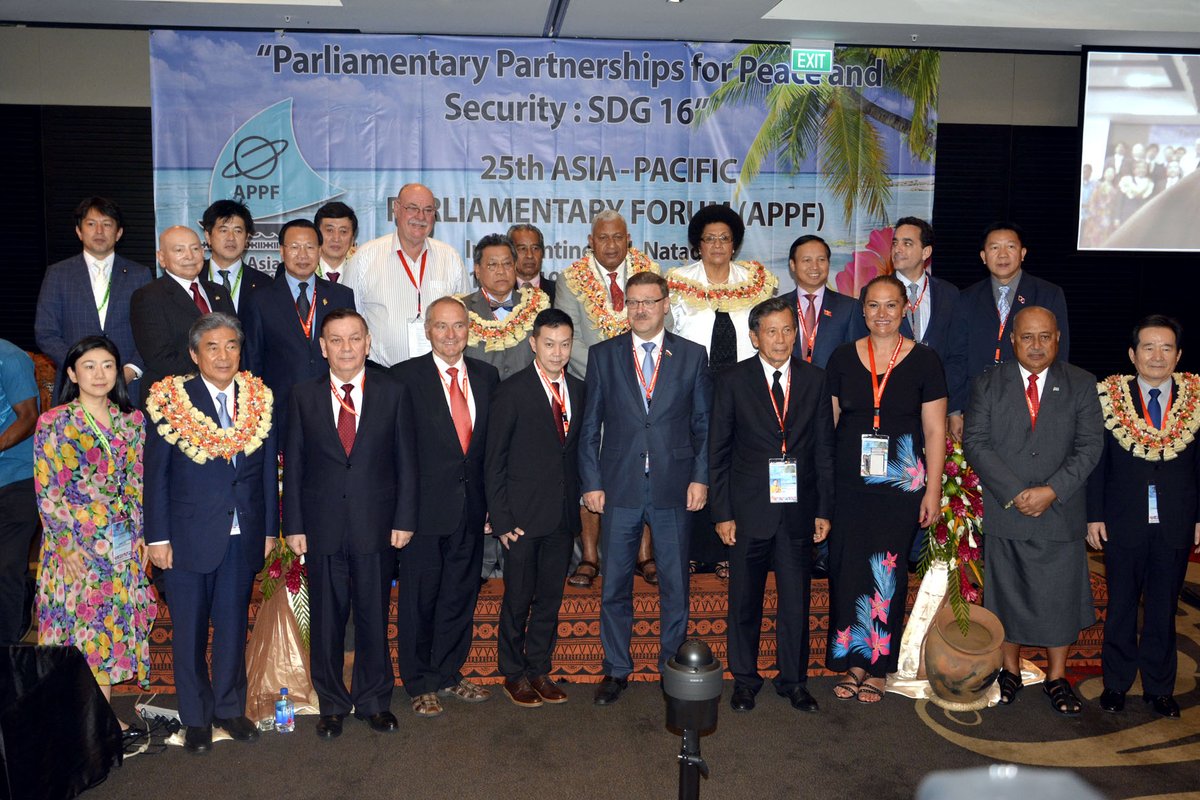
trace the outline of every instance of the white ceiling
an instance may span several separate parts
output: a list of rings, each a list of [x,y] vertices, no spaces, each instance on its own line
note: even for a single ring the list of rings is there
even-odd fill
[[[840,3],[821,0],[685,0],[681,4],[657,0],[300,0],[266,0],[256,3],[222,0],[0,0],[0,22],[152,28],[157,27],[233,28],[355,31],[378,33],[544,36],[554,11],[560,21],[555,34],[566,37],[716,41],[783,41],[793,38],[832,40],[839,43],[978,49],[1072,51],[1083,45],[1171,48],[1200,47],[1200,2],[1193,0],[1010,0],[1004,3],[975,0],[860,0]]]

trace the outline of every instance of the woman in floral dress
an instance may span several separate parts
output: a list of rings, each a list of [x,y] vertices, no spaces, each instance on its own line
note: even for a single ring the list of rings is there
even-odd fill
[[[63,403],[40,416],[34,440],[35,482],[44,533],[38,576],[38,643],[45,645],[73,645],[83,653],[106,699],[112,684],[133,680],[148,688],[149,662],[148,636],[157,610],[153,591],[147,584],[142,553],[143,415],[131,406],[116,346],[104,336],[87,337],[72,347],[65,359],[67,378],[60,399]]]

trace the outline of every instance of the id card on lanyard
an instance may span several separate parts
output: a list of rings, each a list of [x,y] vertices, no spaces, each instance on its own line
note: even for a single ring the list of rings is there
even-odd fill
[[[780,448],[781,454],[779,458],[773,458],[768,460],[769,503],[796,503],[798,498],[797,461],[787,457],[787,445],[785,420],[790,402],[790,394],[793,370],[789,369],[782,410],[779,406],[771,386],[768,386],[768,393],[779,428],[781,440]]]
[[[867,337],[867,347],[873,398],[873,430],[871,434],[863,434],[861,438],[860,465],[860,477],[886,477],[889,446],[889,437],[879,433],[882,397],[904,343],[904,337],[899,335],[897,344],[892,354],[881,381],[877,374],[872,340]]]

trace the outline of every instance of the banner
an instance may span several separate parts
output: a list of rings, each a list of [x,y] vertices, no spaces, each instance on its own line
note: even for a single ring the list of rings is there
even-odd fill
[[[231,197],[249,205],[260,232],[252,239],[247,263],[272,272],[279,261],[275,233],[281,224],[335,198],[354,207],[360,221],[359,244],[394,230],[389,201],[406,182],[420,182],[432,189],[439,212],[434,236],[458,248],[469,264],[473,241],[518,222],[536,224],[546,236],[546,273],[553,274],[581,256],[594,214],[612,207],[625,217],[635,245],[667,268],[694,261],[687,242],[687,222],[702,205],[726,202],[740,213],[748,229],[738,258],[762,261],[788,285],[788,246],[800,234],[820,234],[834,248],[831,285],[852,294],[887,262],[891,222],[903,215],[931,217],[938,66],[937,51],[878,48],[837,48],[826,73],[793,71],[790,45],[185,31],[159,31],[151,35],[155,200],[158,229],[178,224],[194,227],[211,201]]]

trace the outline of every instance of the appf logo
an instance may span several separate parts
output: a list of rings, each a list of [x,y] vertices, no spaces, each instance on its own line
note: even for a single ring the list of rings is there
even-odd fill
[[[270,219],[321,203],[342,194],[342,190],[326,181],[307,164],[296,143],[292,117],[293,100],[288,98],[260,111],[240,126],[227,141],[214,165],[210,183],[209,202],[221,199],[233,199],[246,204],[258,219]]]

